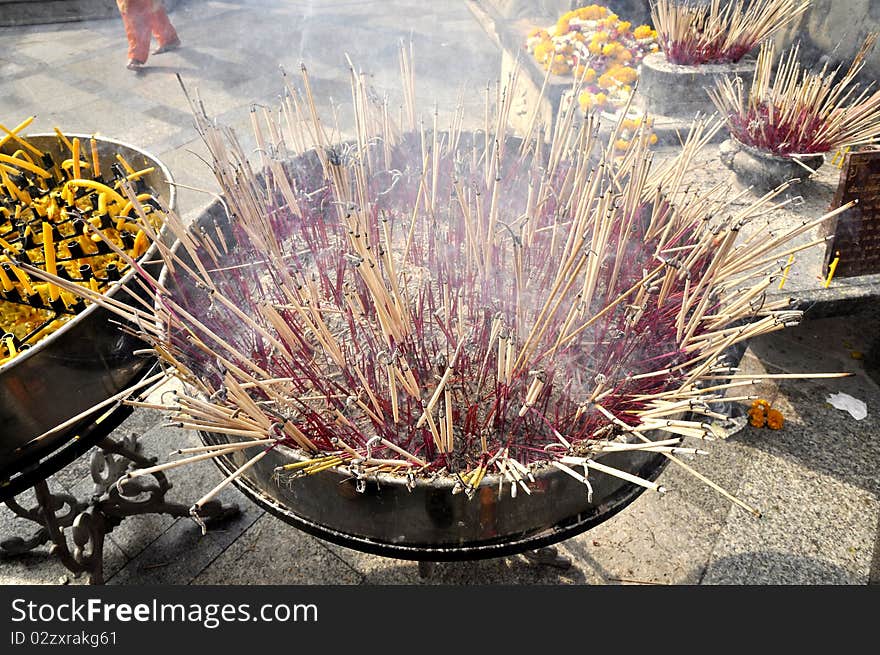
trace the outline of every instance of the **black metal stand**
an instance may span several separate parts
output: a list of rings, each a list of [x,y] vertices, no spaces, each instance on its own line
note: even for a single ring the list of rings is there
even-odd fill
[[[94,486],[91,496],[82,501],[67,493],[51,493],[44,476],[33,484],[36,500],[36,506],[25,508],[13,497],[7,497],[5,503],[17,516],[38,524],[40,528],[28,538],[14,537],[0,542],[0,551],[6,555],[22,554],[51,541],[51,552],[76,576],[86,573],[89,584],[103,584],[103,550],[105,537],[126,518],[148,513],[165,514],[175,517],[189,517],[189,507],[167,501],[164,496],[173,487],[162,472],[129,480],[120,490],[115,483],[131,469],[148,467],[156,463],[156,459],[142,456],[137,434],[132,434],[119,441],[106,436],[99,440],[90,458],[90,471]],[[241,512],[236,505],[224,505],[217,501],[212,501],[200,509],[200,515],[210,524],[234,517]]]

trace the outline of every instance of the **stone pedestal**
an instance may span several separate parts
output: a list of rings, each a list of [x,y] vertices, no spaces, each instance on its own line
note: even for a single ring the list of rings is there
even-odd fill
[[[826,158],[822,154],[796,157],[787,157],[777,156],[748,147],[731,138],[721,144],[719,148],[719,156],[723,164],[732,170],[742,185],[752,186],[759,191],[768,191],[788,181],[805,182],[821,167]]]
[[[689,120],[697,113],[710,114],[717,111],[706,90],[714,88],[719,78],[738,76],[742,81],[746,94],[751,83],[755,62],[751,59],[731,64],[708,64],[697,66],[684,66],[670,63],[662,52],[649,55],[643,60],[640,75],[638,91],[649,113]]]

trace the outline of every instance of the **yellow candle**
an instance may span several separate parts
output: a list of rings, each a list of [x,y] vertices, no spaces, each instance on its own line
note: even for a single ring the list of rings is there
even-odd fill
[[[93,136],[90,140],[91,152],[92,160],[93,172],[96,177],[101,175],[101,172],[96,139]]]
[[[28,276],[16,266],[12,265],[11,268],[19,282],[25,290],[27,296],[31,296],[35,294],[35,291],[32,285]]]
[[[834,260],[829,264],[829,272],[824,284],[824,289],[829,287],[840,259],[839,255],[839,251],[836,251]]]
[[[52,275],[57,275],[56,256],[51,223],[46,222],[42,222],[43,246],[45,265],[45,271]],[[60,291],[54,284],[49,284],[49,293],[50,301],[54,301],[58,298]]]
[[[122,155],[117,153],[116,158],[123,167],[128,175],[134,174],[135,170],[129,163]]]
[[[81,178],[80,158],[80,142],[78,138],[73,138],[73,145],[72,155],[73,163],[73,174],[74,178],[79,179]]]
[[[54,130],[59,139],[61,140],[68,149],[72,151],[73,147],[70,141],[66,137],[60,130],[59,128],[55,127]]]
[[[778,287],[781,291],[784,286],[793,263],[795,258],[795,254],[791,254],[788,260]]]
[[[19,132],[27,127],[32,123],[36,116],[30,116],[17,126],[11,130],[7,130],[7,136],[0,138],[0,148],[4,145],[11,139]]]
[[[0,261],[0,284],[2,284],[3,290],[7,292],[12,290],[14,287],[12,280],[9,277],[6,271],[3,269],[2,264],[8,260],[4,256]]]
[[[129,174],[126,179],[129,181],[133,181],[138,179],[143,176],[151,173],[155,171],[155,167],[148,167],[148,168]]]

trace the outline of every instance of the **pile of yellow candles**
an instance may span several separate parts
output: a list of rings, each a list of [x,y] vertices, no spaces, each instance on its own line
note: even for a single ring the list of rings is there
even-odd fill
[[[64,160],[56,161],[20,134],[34,119],[30,117],[11,130],[0,123],[0,331],[0,365],[4,364],[56,330],[87,307],[82,299],[52,283],[33,280],[21,265],[35,266],[53,275],[102,293],[126,272],[129,258],[135,260],[146,252],[151,240],[143,228],[158,229],[164,216],[152,196],[139,180],[155,169],[136,170],[118,153],[110,171],[102,170],[96,139],[69,138],[54,128]]]

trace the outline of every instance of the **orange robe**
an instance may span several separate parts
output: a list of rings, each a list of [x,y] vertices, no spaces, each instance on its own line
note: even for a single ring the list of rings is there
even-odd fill
[[[128,56],[130,60],[146,62],[149,54],[151,35],[155,37],[160,47],[177,42],[179,37],[168,18],[161,0],[116,0],[123,20],[129,45]]]

